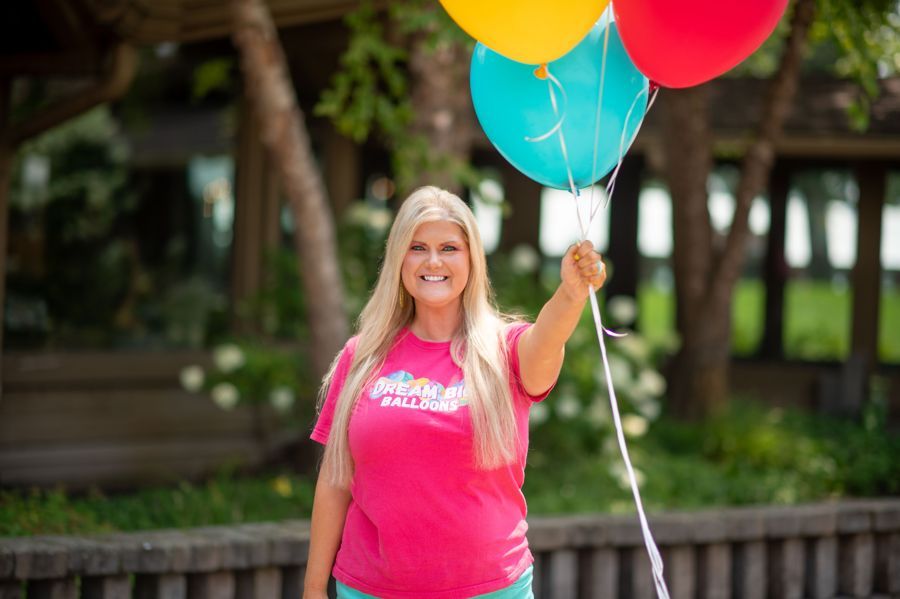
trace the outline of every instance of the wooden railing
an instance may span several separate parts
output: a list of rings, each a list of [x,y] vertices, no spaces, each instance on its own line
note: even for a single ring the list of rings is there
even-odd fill
[[[765,598],[900,597],[900,498],[820,504],[785,508],[767,507],[653,515],[649,520],[665,561],[666,576],[672,598]],[[300,598],[309,540],[307,521],[284,522],[78,537],[56,536],[0,539],[0,599],[20,598],[89,599],[135,598],[142,599],[212,598],[295,599]],[[607,599],[654,597],[649,565],[635,516],[578,516],[530,519],[529,539],[536,558],[534,596],[545,599],[598,598]]]

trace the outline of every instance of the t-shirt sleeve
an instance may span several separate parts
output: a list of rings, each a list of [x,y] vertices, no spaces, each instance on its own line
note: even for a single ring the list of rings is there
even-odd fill
[[[339,356],[337,365],[327,391],[325,400],[322,406],[315,425],[309,438],[324,445],[327,443],[334,415],[336,402],[344,385],[356,347],[357,337],[353,337],[346,343]]]
[[[531,395],[526,391],[522,382],[520,360],[519,362],[518,345],[519,341],[523,333],[533,325],[530,323],[523,322],[510,325],[506,329],[510,376],[514,391],[519,395],[533,402],[539,402],[546,398],[555,386],[556,380],[544,391],[537,395]]]

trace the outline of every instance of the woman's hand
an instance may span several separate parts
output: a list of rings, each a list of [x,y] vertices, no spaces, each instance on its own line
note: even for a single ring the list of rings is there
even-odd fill
[[[606,270],[600,254],[596,252],[589,241],[584,241],[579,244],[570,247],[562,259],[561,270],[561,287],[571,299],[581,302],[587,299],[590,285],[596,290],[603,286],[606,279]]]

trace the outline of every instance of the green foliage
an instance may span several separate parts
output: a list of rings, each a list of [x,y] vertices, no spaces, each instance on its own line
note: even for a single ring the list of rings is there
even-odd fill
[[[895,0],[817,0],[816,16],[809,33],[810,50],[805,65],[806,70],[816,72],[829,72],[840,77],[855,80],[863,91],[852,101],[847,110],[851,126],[859,131],[864,131],[868,125],[870,103],[879,95],[878,79],[900,72],[900,11]],[[789,31],[789,17],[785,16],[763,46],[732,72],[732,76],[770,77],[775,71]]]
[[[854,79],[861,87],[863,91],[848,108],[848,116],[853,127],[860,132],[868,127],[870,103],[880,92],[878,82],[881,77],[900,71],[900,14],[895,0],[818,0],[819,16],[810,33],[811,42],[830,44],[837,48],[837,59],[833,63],[834,72],[839,76]]]
[[[234,342],[221,344],[213,348],[213,368],[207,371],[197,364],[182,368],[180,377],[182,385],[187,391],[208,393],[211,400],[223,410],[231,410],[240,404],[258,405],[268,404],[283,417],[285,423],[302,429],[314,416],[316,385],[308,369],[309,359],[293,346],[282,347],[250,338]],[[297,397],[304,399],[298,403]]]
[[[786,504],[856,496],[896,495],[900,490],[900,437],[885,430],[885,404],[880,400],[868,404],[861,423],[732,400],[727,411],[704,422],[691,424],[660,418],[643,437],[629,439],[629,450],[648,510],[665,510],[753,504]],[[110,496],[94,490],[85,495],[71,495],[62,490],[0,490],[0,536],[26,536],[40,534],[79,534],[305,518],[310,517],[314,486],[313,478],[277,471],[248,476],[227,467],[202,484],[184,483]],[[532,514],[588,512],[630,512],[635,509],[617,446],[593,451],[571,444],[533,425],[524,492]],[[546,401],[557,402],[560,398],[556,392]]]
[[[409,92],[410,84],[407,68],[412,45],[423,36],[422,48],[432,51],[442,44],[472,44],[472,40],[462,32],[442,9],[424,0],[408,0],[390,3],[387,12],[376,11],[371,0],[367,0],[345,18],[350,34],[349,46],[341,58],[341,68],[333,77],[330,87],[324,91],[314,111],[316,115],[330,117],[339,131],[358,142],[377,136],[391,152],[393,173],[401,188],[408,188],[421,172],[449,172],[462,186],[473,187],[481,178],[480,173],[466,162],[435,152],[425,137],[411,132],[414,110]]]
[[[860,423],[734,400],[723,414],[701,423],[686,423],[663,418],[653,424],[646,437],[629,441],[629,449],[641,486],[644,504],[654,510],[752,504],[791,504],[839,497],[893,495],[900,491],[900,438],[884,429],[883,406],[870,404],[866,413],[875,412]],[[634,511],[620,456],[560,452],[531,457],[525,488],[531,513],[550,513],[604,511]]]
[[[273,472],[250,476],[238,474],[234,468],[225,466],[211,479],[199,484],[183,481],[171,487],[162,486],[125,494],[107,495],[95,489],[82,496],[68,494],[63,490],[0,491],[0,536],[28,536],[42,534],[84,534],[117,531],[128,531],[266,521],[278,521],[291,518],[309,517],[313,500],[314,482],[308,478],[279,472]]]
[[[210,94],[217,91],[231,91],[235,81],[234,73],[235,61],[231,58],[216,58],[204,62],[198,65],[194,70],[191,93],[194,101],[202,100]]]
[[[11,262],[8,274],[11,304],[35,304],[25,299],[39,297],[47,308],[42,323],[19,335],[17,322],[10,323],[9,341],[14,345],[39,345],[47,342],[58,343],[77,338],[93,343],[103,343],[113,336],[114,317],[132,283],[135,257],[122,223],[135,210],[135,196],[126,189],[126,147],[107,107],[98,107],[24,144],[16,155],[10,197],[10,229],[17,245],[40,247],[41,253],[36,260],[25,263]]]
[[[189,391],[206,393],[221,409],[230,410],[245,404],[269,404],[284,417],[286,423],[303,429],[313,418],[318,382],[309,370],[308,349],[295,343],[309,339],[305,297],[301,287],[301,269],[295,252],[286,248],[280,248],[266,256],[269,276],[258,293],[240,307],[241,314],[251,322],[261,322],[264,336],[260,338],[250,336],[221,340],[213,349],[213,368],[208,371],[199,365],[191,365],[181,371],[181,384]],[[354,318],[359,314],[376,280],[391,215],[385,208],[363,202],[357,202],[348,208],[345,216],[338,225],[339,250],[346,293],[346,311]]]
[[[365,141],[375,129],[383,132],[389,139],[401,136],[412,118],[412,107],[407,93],[408,85],[404,69],[407,51],[390,43],[387,39],[379,15],[370,1],[360,2],[359,8],[346,17],[346,23],[351,32],[349,46],[341,58],[341,69],[334,77],[330,88],[325,90],[315,110],[316,115],[330,117],[341,132],[358,142]]]
[[[531,407],[531,459],[539,463],[554,460],[556,456],[583,455],[612,458],[615,450],[613,422],[607,394],[607,381],[591,312],[586,309],[566,347],[566,358],[551,400]],[[660,415],[662,397],[665,391],[665,381],[656,368],[660,361],[674,349],[671,336],[652,344],[639,333],[622,328],[619,332],[628,332],[624,338],[605,337],[611,374],[626,435],[630,438],[640,438]],[[490,260],[491,279],[502,307],[506,311],[525,315],[532,320],[559,285],[559,263],[554,259],[541,269],[539,256],[528,257],[524,245],[507,254],[494,254]],[[629,321],[636,308],[633,304],[602,307],[604,326],[616,328]]]

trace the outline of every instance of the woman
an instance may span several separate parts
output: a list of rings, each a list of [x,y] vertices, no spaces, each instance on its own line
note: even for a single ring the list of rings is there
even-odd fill
[[[416,190],[401,206],[388,237],[384,264],[371,297],[359,319],[359,334],[348,341],[324,379],[321,411],[311,438],[327,446],[315,493],[304,598],[323,598],[332,567],[340,597],[451,599],[466,597],[531,598],[531,556],[526,539],[526,504],[521,492],[528,442],[528,411],[532,403],[545,398],[557,379],[564,357],[564,344],[573,332],[589,293],[589,285],[599,288],[606,279],[602,261],[587,241],[570,249],[562,260],[560,285],[532,325],[501,315],[493,305],[484,251],[473,213],[457,196],[431,186]]]

